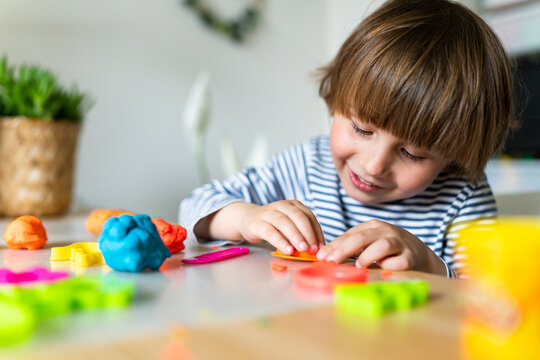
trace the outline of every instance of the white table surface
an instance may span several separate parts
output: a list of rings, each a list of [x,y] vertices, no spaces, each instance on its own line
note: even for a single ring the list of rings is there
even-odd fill
[[[292,285],[291,271],[280,273],[271,270],[272,262],[284,262],[291,268],[308,265],[301,262],[288,261],[271,256],[269,248],[249,245],[251,254],[215,263],[200,265],[183,265],[180,260],[185,256],[192,256],[216,250],[189,243],[186,251],[175,254],[165,262],[160,271],[147,271],[140,273],[125,273],[115,272],[105,265],[82,268],[71,265],[69,261],[49,262],[50,247],[68,245],[74,242],[87,241],[97,241],[97,237],[86,232],[84,225],[86,217],[82,215],[71,215],[65,218],[44,218],[43,222],[48,234],[49,240],[44,248],[37,250],[15,250],[7,248],[4,241],[0,242],[0,265],[18,272],[37,266],[43,266],[56,270],[67,270],[77,274],[111,273],[121,279],[128,279],[135,282],[137,289],[134,305],[118,310],[107,310],[85,311],[56,317],[39,323],[33,338],[20,345],[0,349],[0,355],[5,352],[34,351],[42,346],[57,346],[61,343],[79,344],[93,342],[101,343],[108,340],[162,331],[169,326],[180,325],[198,326],[210,323],[214,324],[244,318],[264,316],[308,308],[333,302],[331,296],[307,294],[295,291]],[[11,219],[0,219],[0,232],[2,236]]]

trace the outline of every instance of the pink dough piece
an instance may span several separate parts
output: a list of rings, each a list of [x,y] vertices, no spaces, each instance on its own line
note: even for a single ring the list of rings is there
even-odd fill
[[[69,276],[70,274],[67,272],[61,271],[57,271],[53,272],[43,267],[36,267],[36,268],[23,272],[14,272],[8,269],[0,269],[0,284],[4,283],[11,284],[16,284],[28,282],[39,282],[37,281],[49,282],[61,279]]]
[[[182,262],[188,264],[198,264],[209,263],[218,261],[247,254],[249,253],[249,249],[241,247],[235,247],[231,248],[214,252],[202,254],[193,258],[183,259]]]

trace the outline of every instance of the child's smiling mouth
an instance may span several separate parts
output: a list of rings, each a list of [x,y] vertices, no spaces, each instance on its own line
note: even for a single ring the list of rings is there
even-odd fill
[[[353,185],[357,188],[361,190],[366,192],[370,192],[385,189],[381,187],[367,181],[361,177],[356,174],[349,168],[348,171],[349,177]]]

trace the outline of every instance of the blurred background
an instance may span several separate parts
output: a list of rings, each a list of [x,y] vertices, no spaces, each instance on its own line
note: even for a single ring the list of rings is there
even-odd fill
[[[317,95],[318,86],[312,72],[327,63],[356,24],[380,4],[382,0],[260,0],[260,21],[241,44],[204,26],[195,12],[179,0],[0,0],[0,54],[7,54],[11,63],[40,64],[58,74],[64,84],[76,83],[80,89],[89,92],[95,102],[84,123],[77,151],[74,202],[76,208],[89,209],[97,207],[123,208],[172,221],[176,219],[179,202],[199,185],[195,161],[182,117],[188,94],[200,71],[204,69],[210,73],[211,119],[208,130],[207,159],[211,179],[224,177],[220,145],[224,136],[230,137],[241,164],[249,157],[258,133],[267,139],[269,156],[314,136],[328,131],[329,119],[324,103]],[[540,48],[540,5],[539,1],[485,0],[461,1],[478,12],[496,29],[512,56],[533,65]],[[233,18],[255,2],[246,0],[199,0],[223,18]],[[535,162],[528,171],[530,178],[498,182],[503,196],[509,187],[522,189],[521,181],[538,183],[539,165]],[[534,150],[520,149],[513,157],[535,157]],[[496,165],[489,170],[506,174],[509,168]],[[540,141],[533,140],[533,149]],[[540,191],[533,186],[531,192]]]

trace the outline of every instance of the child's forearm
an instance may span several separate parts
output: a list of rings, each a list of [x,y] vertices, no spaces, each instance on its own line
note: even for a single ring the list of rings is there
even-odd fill
[[[244,239],[240,231],[241,222],[246,212],[254,208],[258,207],[258,205],[244,202],[234,202],[200,220],[194,228],[194,234],[198,237],[209,239],[218,239],[234,241],[240,241]]]

